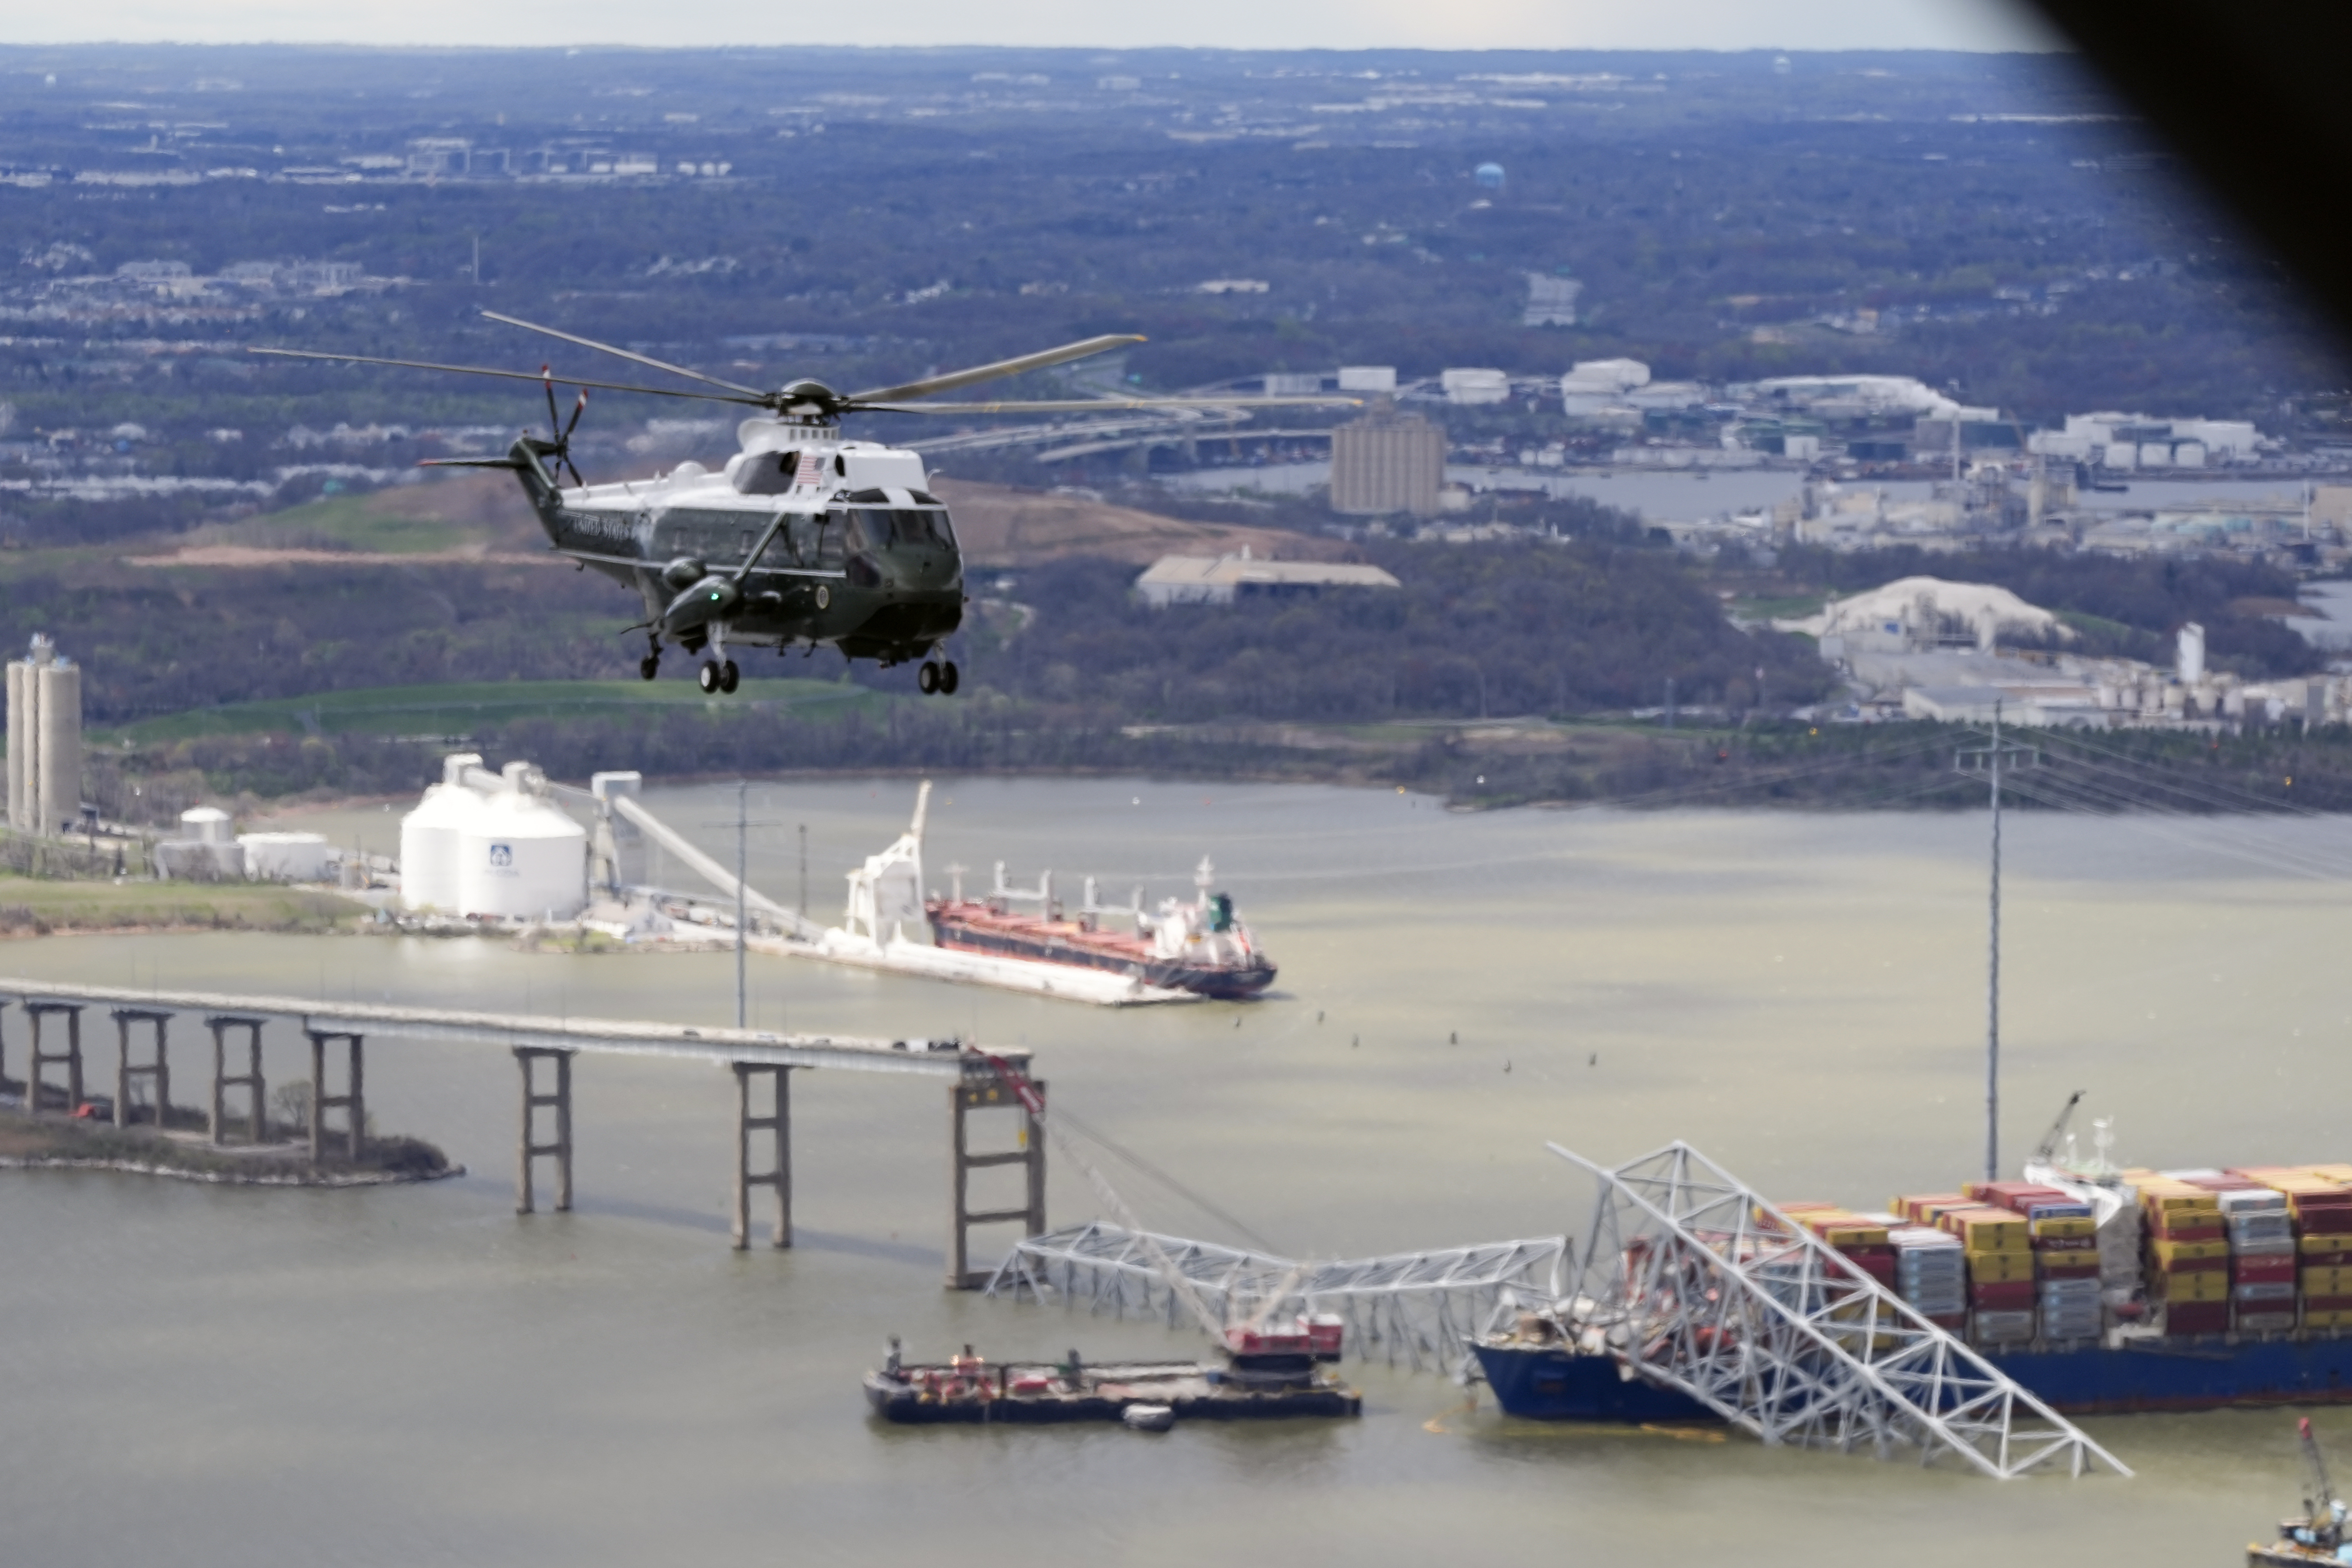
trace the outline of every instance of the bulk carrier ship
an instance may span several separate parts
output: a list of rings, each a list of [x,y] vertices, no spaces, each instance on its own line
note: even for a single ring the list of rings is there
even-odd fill
[[[2059,1412],[2082,1415],[2352,1400],[2352,1163],[2158,1171],[2112,1167],[2101,1123],[2099,1155],[2086,1164],[2036,1159],[2018,1182],[1970,1183],[1957,1193],[1897,1196],[1889,1212],[1854,1213],[1825,1203],[1775,1203],[1781,1223],[1801,1226]],[[1544,1420],[1634,1422],[1714,1420],[1715,1413],[1681,1391],[1642,1376],[1639,1331],[1585,1321],[1588,1303],[1570,1300],[1524,1311],[1473,1346],[1496,1400],[1512,1415]]]
[[[1277,969],[1257,948],[1247,926],[1235,915],[1231,895],[1213,891],[1214,867],[1205,856],[1195,872],[1195,900],[1163,900],[1156,915],[1145,913],[1139,888],[1128,906],[1102,907],[1096,900],[1095,881],[1088,878],[1081,908],[1070,916],[1055,897],[1052,871],[1045,871],[1036,889],[1009,888],[1003,861],[995,864],[994,887],[984,900],[966,899],[957,872],[949,899],[928,898],[924,907],[938,947],[1100,971],[1129,976],[1149,986],[1230,1000],[1254,996],[1272,984]],[[1034,913],[1013,909],[1014,903],[1034,904]]]

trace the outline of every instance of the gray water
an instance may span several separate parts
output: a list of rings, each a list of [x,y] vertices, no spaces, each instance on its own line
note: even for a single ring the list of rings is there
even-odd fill
[[[733,1088],[715,1068],[584,1057],[577,1068],[578,1212],[513,1215],[515,1069],[500,1049],[384,1039],[372,1045],[367,1088],[380,1126],[434,1138],[474,1173],[431,1186],[343,1193],[231,1191],[100,1173],[0,1174],[0,1491],[12,1563],[629,1564],[755,1560],[1184,1563],[1221,1560],[1814,1563],[1868,1552],[1925,1565],[2016,1560],[2226,1563],[2299,1494],[2289,1415],[2238,1412],[2092,1422],[2138,1479],[1996,1483],[1899,1463],[1507,1420],[1438,1378],[1365,1367],[1360,1422],[1242,1429],[889,1429],[867,1419],[856,1383],[895,1331],[911,1353],[1192,1352],[1197,1337],[941,1290],[945,1112],[936,1083],[824,1072],[795,1075],[799,1247],[732,1254],[724,1231]],[[1591,1193],[1544,1140],[1616,1162],[1683,1136],[1775,1195],[1866,1205],[1974,1175],[1981,1160],[1985,825],[1981,815],[1447,814],[1417,797],[1311,787],[950,779],[933,799],[931,879],[951,860],[1178,892],[1205,850],[1284,973],[1268,1001],[1118,1013],[754,957],[752,1008],[762,1027],[971,1037],[1033,1047],[1056,1100],[1297,1254],[1347,1256],[1580,1229]],[[2126,1160],[2153,1164],[2344,1158],[2342,912],[2352,832],[2338,823],[2139,823],[2009,817],[2005,1163],[2013,1164],[2072,1089],[2117,1122]],[[726,1023],[733,1016],[730,955],[551,956],[467,941],[195,935],[40,939],[5,949],[7,973]],[[912,788],[898,781],[755,785],[752,816],[810,828],[812,903],[837,906],[841,870],[900,829]],[[731,838],[732,788],[654,791],[653,807],[718,849]],[[1112,1166],[1133,1206],[1158,1228],[1234,1240],[1179,1196]],[[753,882],[796,897],[793,827],[756,830]],[[1056,1160],[1050,1218],[1069,1224],[1098,1207],[1078,1173]],[[394,816],[370,810],[312,819],[388,847]],[[2352,1414],[2321,1413],[2322,1433],[2352,1452]],[[307,1071],[280,1043],[273,1076]]]

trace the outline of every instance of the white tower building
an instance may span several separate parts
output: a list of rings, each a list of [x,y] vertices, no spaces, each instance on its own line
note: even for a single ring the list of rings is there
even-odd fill
[[[2193,685],[2204,677],[2206,658],[2205,631],[2200,623],[2189,622],[2181,626],[2178,635],[2177,677],[2183,685]]]
[[[58,655],[52,639],[35,634],[26,658],[6,666],[8,802],[8,826],[16,832],[47,836],[68,830],[79,817],[82,777],[80,671],[71,661]]]

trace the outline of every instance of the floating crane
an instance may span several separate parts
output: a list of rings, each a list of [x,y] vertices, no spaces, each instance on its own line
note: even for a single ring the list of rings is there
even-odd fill
[[[2278,1568],[2282,1565],[2337,1564],[2352,1560],[2346,1557],[2347,1504],[2336,1497],[2323,1454],[2308,1417],[2298,1418],[2299,1439],[2307,1474],[2303,1517],[2281,1521],[2279,1540],[2269,1544],[2251,1543],[2246,1551],[2249,1568]]]

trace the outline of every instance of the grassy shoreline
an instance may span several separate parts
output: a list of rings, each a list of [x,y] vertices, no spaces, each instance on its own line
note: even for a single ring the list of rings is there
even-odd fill
[[[70,880],[0,875],[0,939],[66,934],[89,934],[166,931],[227,931],[320,933],[350,928],[369,911],[366,905],[337,894],[269,884]]]

